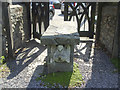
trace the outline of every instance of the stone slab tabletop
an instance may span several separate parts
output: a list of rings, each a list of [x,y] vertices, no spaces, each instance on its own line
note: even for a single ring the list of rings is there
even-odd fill
[[[63,44],[67,45],[66,44],[72,45],[79,44],[80,40],[79,35],[77,31],[77,29],[70,27],[64,27],[64,25],[60,25],[62,26],[58,25],[58,26],[50,25],[44,33],[41,38],[41,43],[45,45],[65,45]]]

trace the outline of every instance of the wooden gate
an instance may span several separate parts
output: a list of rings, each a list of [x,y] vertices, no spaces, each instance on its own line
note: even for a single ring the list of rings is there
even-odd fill
[[[65,10],[64,15],[64,20],[66,21],[70,21],[72,18],[73,17],[75,16],[76,17],[77,25],[78,32],[81,38],[82,37],[86,37],[93,38],[94,34],[94,27],[95,21],[95,17],[96,3],[88,3],[76,2],[78,3],[71,2],[73,3],[69,2],[65,2],[65,5],[64,12]],[[71,11],[69,10],[72,9]]]
[[[31,3],[32,7],[32,17],[33,31],[33,38],[37,38],[40,39],[40,37],[45,30],[46,30],[49,25],[49,12],[48,14],[49,10],[49,2],[33,2]]]

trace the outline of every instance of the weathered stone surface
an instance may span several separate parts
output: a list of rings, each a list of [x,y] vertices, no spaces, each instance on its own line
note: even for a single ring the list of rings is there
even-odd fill
[[[55,63],[59,62],[63,62],[70,63],[70,46],[68,45],[62,46],[64,45],[59,45],[57,46],[51,46],[50,60],[50,63],[57,62]]]
[[[2,3],[0,1],[0,56],[2,56]]]
[[[79,43],[80,41],[79,34],[78,34],[76,29],[72,28],[67,28],[54,26],[50,25],[52,26],[49,26],[45,33],[42,35],[41,40],[42,44],[49,45],[56,45],[63,44],[61,45],[67,44],[74,45]]]
[[[59,47],[59,45],[57,46],[47,46],[49,47],[48,50],[48,56],[47,61],[48,73],[56,72],[63,71],[72,71],[73,69],[73,58],[74,50],[74,46],[67,45],[63,47],[63,51],[59,52],[57,48]]]
[[[60,25],[54,26],[52,25],[48,27],[48,28],[42,36],[41,39],[41,43],[47,45],[48,47],[48,56],[47,61],[48,73],[60,71],[72,71],[73,69],[73,59],[74,49],[74,45],[79,44],[80,41],[79,34],[78,34],[76,29],[67,27],[65,29],[64,26],[66,22],[62,24],[64,25],[62,26],[58,26]]]
[[[110,6],[105,6],[102,8],[102,12],[101,25],[100,37],[100,41],[110,53],[112,53],[114,40],[115,31],[117,26],[117,6],[109,5]]]
[[[27,16],[26,7],[23,5],[10,5],[10,16],[12,24],[12,30],[13,36],[14,46],[14,50],[18,49],[28,38],[28,31],[29,33],[28,28],[27,18],[26,20]]]

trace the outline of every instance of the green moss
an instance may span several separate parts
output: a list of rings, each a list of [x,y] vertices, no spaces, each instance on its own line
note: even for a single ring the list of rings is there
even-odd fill
[[[74,63],[73,72],[59,72],[51,73],[46,75],[42,75],[42,76],[37,78],[36,80],[39,81],[40,80],[44,82],[48,87],[53,86],[55,86],[55,83],[57,88],[59,83],[61,85],[64,87],[65,86],[70,87],[81,86],[82,82],[83,82],[82,77],[82,76],[79,71],[78,64]],[[48,84],[49,82],[49,86]]]
[[[120,71],[120,59],[114,59],[116,58],[112,59],[111,60],[111,61],[114,65],[118,71],[119,73]]]

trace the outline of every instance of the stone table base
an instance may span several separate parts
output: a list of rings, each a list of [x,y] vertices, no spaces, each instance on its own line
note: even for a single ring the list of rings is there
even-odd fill
[[[74,49],[74,45],[55,45],[57,46],[53,45],[55,46],[48,46],[48,56],[47,61],[48,73],[54,72],[65,71],[72,71],[73,69],[73,57]]]
[[[48,70],[48,73],[56,72],[61,71],[72,71],[73,69],[73,59],[74,49],[74,45],[79,44],[80,41],[79,34],[78,34],[76,29],[68,28],[61,27],[49,26],[42,36],[41,39],[41,43],[45,45],[47,45],[48,53],[48,55],[46,61],[48,62],[46,62]]]

